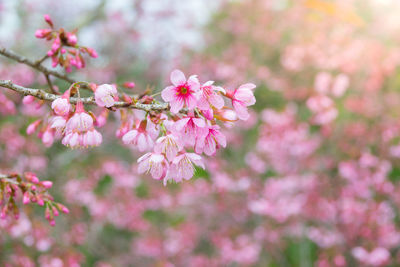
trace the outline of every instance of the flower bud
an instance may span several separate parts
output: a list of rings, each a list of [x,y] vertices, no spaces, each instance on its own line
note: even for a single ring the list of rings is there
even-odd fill
[[[44,16],[45,21],[49,24],[49,26],[53,27],[53,23],[50,17],[50,15],[46,14]]]
[[[49,29],[38,29],[37,31],[36,29],[35,36],[37,38],[46,38],[51,32],[51,30]]]
[[[29,192],[28,191],[24,193],[23,196],[23,204],[25,204],[25,205],[29,203],[30,203],[30,199]]]
[[[26,133],[29,135],[33,134],[37,129],[39,125],[41,122],[41,120],[38,120],[30,124],[27,128]]]
[[[41,184],[43,186],[47,189],[50,189],[52,187],[53,183],[54,182],[48,181],[42,181]]]

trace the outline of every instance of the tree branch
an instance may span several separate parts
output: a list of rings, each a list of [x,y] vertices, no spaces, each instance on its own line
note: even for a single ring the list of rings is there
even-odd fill
[[[55,71],[41,65],[42,62],[47,58],[46,56],[39,60],[35,62],[14,52],[3,47],[0,47],[0,54],[8,58],[29,66],[45,74],[46,75],[51,75],[68,82],[71,83],[76,83],[77,81],[69,77],[65,74]]]
[[[61,96],[46,92],[45,90],[39,89],[28,88],[15,84],[10,80],[0,80],[0,87],[7,88],[24,95],[30,95],[42,100],[49,101],[53,101]],[[148,112],[151,111],[165,111],[170,109],[168,103],[153,104],[131,103],[120,101],[115,102],[113,107],[120,108],[129,108],[143,110]],[[75,104],[79,101],[85,104],[92,105],[97,105],[95,101],[94,97],[90,97],[82,98],[70,97],[70,103]]]

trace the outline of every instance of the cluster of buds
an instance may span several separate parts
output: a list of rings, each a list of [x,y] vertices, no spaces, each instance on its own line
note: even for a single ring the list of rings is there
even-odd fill
[[[203,153],[208,156],[214,155],[219,147],[226,147],[226,138],[221,132],[218,123],[233,122],[239,119],[246,120],[248,116],[247,106],[253,105],[255,101],[253,90],[256,86],[252,84],[246,84],[233,91],[227,91],[221,87],[215,86],[213,82],[209,81],[201,85],[197,77],[193,75],[186,79],[184,73],[179,70],[174,70],[171,74],[170,78],[172,85],[165,88],[161,94],[163,100],[169,103],[171,115],[157,113],[137,114],[121,116],[122,122],[116,136],[121,137],[124,144],[133,146],[141,152],[148,152],[138,159],[138,173],[150,173],[154,179],[164,180],[164,184],[171,180],[176,182],[191,179],[195,172],[195,165],[204,168],[201,155]],[[224,97],[230,99],[231,107],[226,107]],[[151,103],[156,101],[150,98]]]
[[[59,215],[59,211],[67,214],[70,211],[63,205],[54,201],[52,196],[47,192],[52,186],[52,181],[40,181],[38,177],[34,173],[26,172],[21,176],[17,174],[4,175],[0,175],[0,218],[4,219],[12,213],[15,219],[19,219],[19,209],[16,203],[16,199],[22,196],[22,201],[24,205],[31,203],[36,203],[40,206],[46,206],[45,217],[53,227],[55,223],[54,217]]]
[[[76,30],[69,32],[61,28],[57,30],[54,27],[54,25],[49,15],[45,15],[44,18],[46,22],[50,27],[45,29],[38,29],[35,33],[35,37],[45,39],[52,42],[51,49],[47,52],[47,56],[51,57],[52,61],[52,66],[55,67],[58,65],[62,66],[67,72],[71,71],[72,66],[74,66],[78,69],[85,68],[85,61],[82,54],[86,54],[85,53],[94,58],[98,56],[96,51],[91,48],[78,45],[78,40],[76,34]]]

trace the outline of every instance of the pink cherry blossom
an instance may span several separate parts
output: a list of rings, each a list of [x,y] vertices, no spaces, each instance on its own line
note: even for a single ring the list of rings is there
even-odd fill
[[[77,132],[70,132],[66,134],[62,140],[62,144],[69,147],[73,148],[77,148],[81,146],[82,141],[82,136]]]
[[[365,248],[361,247],[357,247],[352,250],[352,252],[353,256],[362,263],[373,266],[382,266],[388,263],[389,257],[390,259],[390,254],[388,250],[384,248],[380,247],[375,248],[375,249],[370,252],[368,252]]]
[[[71,108],[68,99],[64,98],[60,97],[62,98],[58,98],[53,101],[51,106],[54,111],[57,115],[63,116],[68,114]]]
[[[227,96],[231,98],[232,102],[232,105],[236,112],[239,119],[243,120],[247,120],[250,116],[248,112],[247,107],[255,104],[256,100],[253,93],[253,89],[257,86],[251,83],[247,83],[247,84],[242,85],[232,93],[228,93]]]
[[[101,144],[102,142],[102,135],[97,131],[93,128],[85,133],[83,136],[82,141],[82,146],[86,147],[91,146],[97,146]]]
[[[154,140],[158,135],[158,131],[150,121],[144,120],[139,123],[138,123],[136,128],[127,132],[127,133],[123,135],[122,140],[125,145],[131,144],[138,148],[139,151],[141,152],[152,149],[154,145]]]
[[[178,152],[182,150],[183,146],[178,138],[172,134],[167,134],[169,135],[162,136],[157,139],[156,144],[154,149],[156,153],[161,153],[165,154],[167,159],[171,161],[174,159]]]
[[[209,81],[204,84],[201,87],[198,93],[198,99],[197,106],[202,110],[209,110],[212,106],[218,109],[221,109],[224,105],[224,100],[221,95],[217,93],[220,92],[224,94],[226,93],[224,89],[222,87],[218,87],[213,85],[214,81]]]
[[[47,129],[47,130],[43,132],[42,137],[42,139],[41,137],[43,143],[46,147],[50,147],[53,144],[54,140],[54,131],[50,129]]]
[[[168,167],[168,163],[165,158],[164,155],[157,153],[151,153],[149,152],[142,156],[138,159],[138,172],[141,173],[150,172],[153,178],[159,180],[164,178],[167,174]]]
[[[172,164],[170,167],[169,175],[164,179],[164,184],[169,180],[173,180],[177,182],[181,182],[182,180],[183,179],[188,180],[192,178],[194,174],[195,169],[195,165],[202,167],[203,169],[205,168],[203,163],[202,160],[201,156],[195,153],[184,153],[177,156],[173,159]]]
[[[203,136],[207,133],[205,127],[206,126],[205,122],[203,118],[197,118],[192,115],[189,115],[189,116],[181,119],[175,122],[174,127],[174,129],[177,135],[178,136],[183,140],[185,145],[190,146],[194,146],[195,143],[197,139]]]
[[[201,138],[197,139],[196,146],[195,144],[195,149],[196,153],[200,154],[204,152],[206,155],[210,156],[215,154],[216,150],[219,146],[226,147],[226,137],[220,132],[220,128],[218,125],[208,126],[208,133]]]
[[[103,85],[98,86],[95,91],[95,100],[97,105],[101,107],[106,107],[108,108],[113,106],[115,102],[114,98],[117,94],[117,90],[114,85],[106,84],[101,84]]]
[[[69,132],[85,132],[93,128],[93,118],[87,113],[84,110],[82,102],[79,102],[76,107],[76,110],[74,115],[67,121],[66,126],[66,131]]]
[[[91,146],[96,146],[100,145],[102,141],[102,137],[100,133],[94,129],[93,118],[88,114],[84,110],[82,102],[78,102],[76,106],[76,110],[74,115],[66,122],[65,127],[65,135],[61,143],[72,148],[83,148]],[[60,129],[63,125],[63,118],[58,118],[56,117],[53,121],[51,127]]]
[[[174,70],[170,75],[170,79],[173,85],[167,87],[163,90],[161,95],[164,101],[169,102],[171,107],[171,112],[176,114],[185,106],[190,109],[195,108],[197,103],[196,94],[200,88],[200,84],[196,76],[194,74],[187,79],[182,71],[178,70]]]
[[[60,116],[54,116],[56,117],[52,117],[51,122],[50,128],[56,129],[57,132],[62,133],[64,131],[66,124],[66,119],[64,117]]]

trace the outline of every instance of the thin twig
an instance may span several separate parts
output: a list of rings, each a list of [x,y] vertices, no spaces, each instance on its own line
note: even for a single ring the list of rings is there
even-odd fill
[[[59,95],[60,94],[53,85],[51,80],[50,79],[49,75],[45,74],[44,75],[49,86],[50,90],[53,94]]]
[[[40,59],[35,62],[35,65],[39,65],[44,62],[48,57],[49,59],[49,57],[47,54]]]
[[[55,71],[41,65],[39,61],[33,61],[14,52],[3,47],[0,47],[0,54],[6,57],[11,59],[29,66],[45,74],[46,75],[51,75],[68,82],[71,83],[76,83],[77,81],[69,77],[65,74]],[[88,87],[84,85],[82,87],[86,88]]]
[[[39,89],[28,88],[15,84],[10,80],[0,80],[0,86],[6,88],[7,88],[24,95],[30,95],[42,100],[49,101],[53,101],[61,96],[46,92],[45,90]],[[168,103],[152,104],[133,103],[118,101],[114,103],[113,107],[118,108],[129,108],[143,110],[148,112],[153,111],[162,111],[169,110],[169,107]],[[70,97],[70,103],[75,104],[79,101],[85,104],[92,105],[97,105],[95,101],[94,97],[90,97],[82,98]]]

